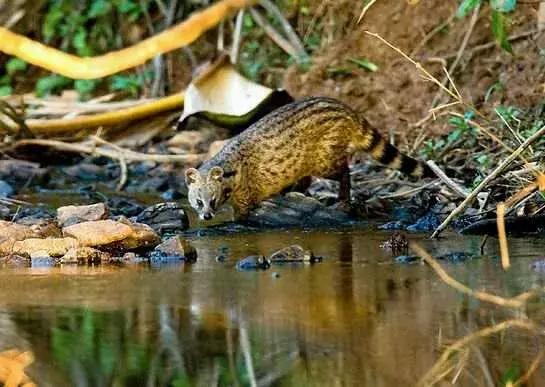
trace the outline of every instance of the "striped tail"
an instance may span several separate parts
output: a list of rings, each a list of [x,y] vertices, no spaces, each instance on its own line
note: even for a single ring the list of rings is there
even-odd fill
[[[374,159],[390,168],[399,170],[408,176],[417,178],[434,177],[436,176],[430,168],[424,163],[403,154],[396,148],[388,142],[374,129],[365,122],[368,135],[366,145],[363,149],[371,155]]]

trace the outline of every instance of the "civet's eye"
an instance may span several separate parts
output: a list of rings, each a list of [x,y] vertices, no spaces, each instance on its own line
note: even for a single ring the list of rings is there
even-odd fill
[[[203,207],[203,203],[202,200],[198,199],[197,200],[197,204],[199,208],[202,208]]]

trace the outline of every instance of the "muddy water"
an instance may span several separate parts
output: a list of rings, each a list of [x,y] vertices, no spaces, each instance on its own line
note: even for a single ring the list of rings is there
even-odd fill
[[[200,255],[197,264],[148,268],[140,267],[34,268],[0,272],[0,350],[11,348],[31,349],[37,358],[28,370],[33,380],[43,385],[59,386],[218,385],[339,386],[411,386],[435,363],[445,345],[475,330],[514,317],[510,312],[479,303],[459,294],[442,283],[429,267],[419,264],[399,264],[377,246],[387,234],[362,231],[321,231],[307,232],[291,230],[201,238],[192,237]],[[460,263],[442,263],[451,274],[469,286],[508,295],[514,295],[545,282],[545,274],[534,273],[528,266],[544,252],[545,240],[511,240],[513,268],[505,274],[500,268],[494,240],[488,243],[483,257]],[[455,381],[460,385],[486,385],[488,379],[498,383],[508,375],[521,375],[540,350],[541,341],[523,332],[513,330],[485,340],[472,348]],[[321,264],[276,266],[264,272],[241,272],[234,269],[236,259],[259,252],[268,253],[292,243],[298,243],[325,257]],[[480,239],[452,237],[436,242],[423,240],[422,244],[435,254],[463,251],[479,255]],[[529,385],[543,385],[545,371],[539,367]],[[228,259],[220,264],[215,258],[220,248],[228,248]]]

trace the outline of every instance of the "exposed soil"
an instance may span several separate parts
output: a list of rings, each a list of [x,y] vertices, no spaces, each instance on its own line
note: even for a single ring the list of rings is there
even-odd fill
[[[319,18],[326,19],[328,25],[322,33],[323,38],[322,47],[313,57],[313,64],[306,73],[293,66],[285,73],[284,85],[294,96],[323,95],[341,99],[366,116],[377,127],[406,139],[416,132],[410,129],[417,122],[427,115],[438,89],[435,85],[422,79],[415,66],[378,40],[366,34],[366,30],[377,33],[423,64],[429,71],[440,79],[444,76],[438,58],[447,58],[448,67],[452,63],[470,23],[471,15],[461,19],[454,18],[448,27],[435,34],[428,42],[419,49],[426,35],[447,20],[456,10],[459,3],[436,0],[421,1],[415,5],[410,5],[405,1],[392,0],[375,2],[358,26],[356,22],[362,7],[351,0],[342,0],[334,2],[311,1],[310,9],[317,10]],[[510,55],[496,46],[489,49],[472,53],[472,47],[493,41],[490,24],[490,8],[483,3],[479,17],[460,62],[452,76],[462,95],[479,109],[486,112],[499,104],[527,108],[538,104],[543,98],[544,68],[540,50],[545,44],[545,37],[535,34],[512,42],[514,55]],[[516,11],[510,15],[510,37],[537,28],[537,4],[518,4]],[[424,129],[431,134],[445,134],[448,130],[445,118],[425,123]],[[350,64],[348,58],[365,58],[379,66],[378,72],[371,72]],[[348,66],[353,69],[350,73],[333,75],[328,69]],[[498,81],[503,86],[490,90]],[[487,91],[489,95],[485,105],[483,104]]]

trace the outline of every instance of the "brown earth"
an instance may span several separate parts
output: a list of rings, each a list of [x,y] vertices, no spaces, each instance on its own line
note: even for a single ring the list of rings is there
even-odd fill
[[[450,130],[445,118],[427,122],[415,130],[414,124],[427,115],[438,89],[436,85],[423,80],[416,67],[379,40],[366,34],[366,30],[377,33],[423,64],[425,68],[441,80],[443,76],[440,62],[436,58],[449,58],[447,62],[450,66],[469,28],[471,15],[461,19],[454,18],[448,27],[437,33],[418,50],[427,34],[454,14],[459,3],[454,1],[426,0],[410,6],[406,1],[392,0],[377,1],[368,11],[360,24],[355,24],[361,10],[361,1],[347,0],[312,0],[309,9],[317,9],[316,17],[324,23],[322,48],[314,53],[312,66],[305,72],[293,66],[285,73],[284,85],[294,96],[321,95],[334,97],[344,101],[363,114],[376,126],[384,131],[400,136],[405,144],[423,129],[431,134],[442,134]],[[485,113],[498,104],[527,108],[543,101],[544,67],[540,48],[545,46],[544,34],[534,34],[512,42],[514,56],[495,46],[484,51],[472,52],[473,47],[493,41],[490,23],[490,7],[484,2],[461,61],[452,75],[457,87],[465,98]],[[537,3],[518,3],[516,11],[510,14],[509,37],[537,28]],[[365,58],[379,66],[378,72],[370,72],[349,63],[348,58]],[[333,75],[327,69],[351,66],[351,73]],[[484,103],[486,92],[499,81],[504,88],[496,88]]]

